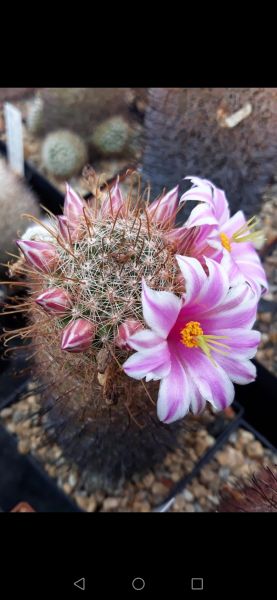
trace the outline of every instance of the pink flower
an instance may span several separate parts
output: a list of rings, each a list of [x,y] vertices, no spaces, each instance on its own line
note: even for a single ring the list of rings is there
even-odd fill
[[[207,236],[206,241],[209,246],[218,249],[218,242],[221,246],[221,252],[213,257],[222,263],[227,271],[232,285],[236,285],[246,280],[258,295],[265,292],[268,288],[265,272],[252,242],[259,236],[260,232],[251,231],[257,224],[255,217],[246,222],[243,212],[239,210],[231,219],[227,200],[224,191],[219,189],[207,180],[194,177],[185,177],[193,182],[193,187],[181,197],[180,202],[191,200],[197,200],[202,203],[193,209],[186,223],[186,228],[205,225],[212,225],[211,229],[206,231]]]
[[[62,333],[61,344],[61,349],[70,352],[83,352],[89,349],[93,340],[95,336],[95,327],[92,323],[82,318],[73,321],[66,326]]]
[[[72,226],[72,221],[71,224],[70,224],[66,216],[59,216],[57,217],[58,221],[58,227],[60,235],[63,239],[63,241],[67,242],[68,243],[77,241],[78,237],[79,224],[76,221]]]
[[[71,300],[69,295],[66,291],[59,288],[50,288],[44,292],[37,297],[35,301],[47,312],[51,314],[63,314],[67,312],[71,307]]]
[[[118,213],[122,217],[125,211],[124,201],[119,185],[119,179],[118,177],[115,185],[106,196],[102,202],[101,207],[101,217],[107,217],[111,215],[115,217]]]
[[[17,244],[20,249],[23,253],[28,264],[29,264],[36,269],[41,271],[48,272],[54,265],[58,260],[58,255],[55,248],[53,244],[47,242],[27,240],[17,240]]]
[[[178,206],[178,193],[179,187],[178,185],[166,194],[162,197],[157,199],[150,204],[147,209],[150,218],[157,223],[169,226],[170,222],[174,222]]]
[[[141,329],[143,329],[143,327],[139,321],[130,319],[125,321],[121,323],[118,329],[118,335],[115,339],[115,341],[116,345],[122,349],[130,349],[130,345],[129,347],[128,342],[129,337],[137,331]]]
[[[218,410],[228,406],[234,400],[234,387],[232,382],[245,384],[255,380],[256,369],[249,359],[254,356],[260,339],[260,332],[250,330],[256,320],[257,298],[250,287],[245,283],[230,289],[227,274],[220,264],[210,259],[206,260],[207,275],[197,259],[177,255],[177,260],[182,274],[186,282],[186,292],[181,298],[170,292],[151,290],[143,280],[142,289],[142,303],[144,319],[149,328],[134,334],[129,338],[128,343],[137,352],[129,357],[122,366],[126,374],[136,379],[161,379],[157,408],[159,420],[170,423],[184,416],[190,407],[195,415],[204,409],[207,400]]]

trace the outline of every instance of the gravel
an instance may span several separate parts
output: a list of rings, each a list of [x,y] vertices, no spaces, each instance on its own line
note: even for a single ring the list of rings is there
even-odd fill
[[[102,490],[90,494],[86,489],[77,466],[66,460],[60,447],[47,439],[43,426],[45,417],[39,414],[40,407],[39,399],[31,389],[28,396],[0,412],[0,418],[8,430],[17,437],[18,452],[26,454],[30,453],[40,461],[49,475],[57,481],[58,486],[76,502],[80,508],[89,512],[100,511],[112,511],[116,512],[127,511],[149,512],[156,506],[163,502],[174,485],[182,478],[191,471],[196,462],[215,442],[215,438],[208,431],[214,427],[216,421],[220,419],[220,430],[217,426],[218,434],[234,416],[234,411],[229,409],[222,419],[222,415],[217,417],[208,409],[197,419],[191,415],[184,422],[184,429],[180,432],[179,444],[176,450],[168,453],[162,463],[152,470],[143,475],[135,474],[132,479],[125,483],[110,496]],[[207,493],[202,481],[195,494],[199,500]],[[185,502],[191,504],[193,499],[188,490],[185,496]]]

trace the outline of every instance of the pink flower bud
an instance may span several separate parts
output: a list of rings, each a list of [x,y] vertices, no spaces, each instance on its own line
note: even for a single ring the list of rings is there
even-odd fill
[[[82,200],[70,186],[66,183],[66,194],[64,204],[64,215],[67,219],[67,220],[70,225],[78,223],[81,216],[83,216],[83,212],[84,204]]]
[[[26,240],[17,240],[17,244],[20,249],[23,253],[28,264],[32,266],[36,269],[47,272],[53,265],[58,259],[58,255],[55,248],[53,244],[47,242]]]
[[[57,217],[58,221],[58,224],[59,232],[64,241],[68,243],[76,241],[78,237],[78,225],[73,225],[71,224],[69,225],[67,217],[63,216],[59,216]]]
[[[139,321],[135,320],[127,320],[121,324],[120,325],[118,329],[118,335],[115,339],[115,341],[116,345],[122,349],[129,349],[128,342],[129,337],[137,331],[143,329],[142,325]]]
[[[94,325],[90,322],[82,318],[80,318],[74,321],[73,321],[66,326],[62,333],[61,344],[61,349],[70,352],[83,352],[89,349],[94,338],[96,329]]]
[[[36,299],[36,303],[40,305],[43,309],[51,314],[62,314],[66,313],[71,306],[71,300],[69,294],[65,291],[61,289],[57,288],[50,288],[44,292]]]
[[[104,217],[111,215],[115,217],[119,210],[119,213],[122,217],[124,210],[124,202],[122,194],[118,183],[119,179],[118,177],[115,185],[106,196],[101,205],[101,215]]]
[[[177,186],[171,190],[163,197],[161,199],[159,198],[153,202],[148,206],[148,212],[155,222],[158,222],[162,224],[166,224],[175,218],[176,213],[178,204],[178,192],[179,186]]]

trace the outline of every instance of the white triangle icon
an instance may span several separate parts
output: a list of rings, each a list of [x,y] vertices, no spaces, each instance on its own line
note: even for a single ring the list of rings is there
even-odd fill
[[[82,578],[74,582],[74,586],[75,586],[80,589],[83,590],[85,590],[85,578]]]

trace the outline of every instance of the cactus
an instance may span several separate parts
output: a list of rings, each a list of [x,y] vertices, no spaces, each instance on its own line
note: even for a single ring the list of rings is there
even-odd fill
[[[150,88],[144,123],[145,131],[145,146],[143,164],[143,171],[146,182],[150,179],[153,193],[157,193],[164,185],[168,187],[183,177],[184,172],[197,173],[210,179],[218,186],[228,190],[229,201],[232,211],[243,210],[248,217],[260,211],[261,195],[272,181],[277,169],[277,113],[276,109],[277,97],[277,88],[209,88]],[[252,113],[245,112],[246,117],[238,121],[234,120],[239,111],[247,109],[252,107]]]
[[[25,213],[30,213],[35,216],[39,216],[40,212],[37,200],[33,193],[29,190],[20,177],[16,175],[9,169],[4,160],[0,160],[0,252],[0,263],[7,263],[10,258],[8,253],[14,253],[16,249],[15,241],[24,230],[25,224],[21,214]],[[2,264],[0,268],[2,274],[7,270]]]
[[[96,127],[92,136],[91,137],[91,143],[101,156],[115,156],[122,155],[126,150],[130,128],[128,122],[120,116],[116,116],[105,120]]]
[[[138,124],[131,126],[129,122],[119,115],[118,115],[102,121],[95,129],[90,139],[91,148],[104,157],[126,156],[137,157],[141,154],[142,146],[142,127]]]
[[[133,98],[133,94],[129,88],[46,88],[40,91],[39,96],[42,100],[44,106],[43,110],[45,129],[47,132],[61,128],[67,128],[69,122],[71,130],[84,137],[89,135],[98,124],[104,119],[116,114],[128,115],[130,103]]]
[[[27,117],[26,121],[27,127],[31,134],[35,135],[39,135],[43,133],[44,129],[44,119],[43,102],[40,97],[36,97],[30,105],[29,105],[27,113]]]
[[[84,477],[89,478],[90,486],[112,488],[137,471],[144,471],[160,459],[175,445],[180,424],[166,426],[158,421],[156,414],[156,398],[159,382],[155,380],[147,383],[129,378],[121,367],[129,353],[128,336],[144,326],[141,302],[141,278],[160,290],[179,290],[178,267],[172,249],[172,244],[167,242],[158,217],[159,205],[151,212],[139,194],[134,201],[131,191],[124,201],[118,183],[108,193],[99,188],[93,176],[94,201],[85,202],[67,185],[63,216],[52,217],[51,226],[45,225],[52,238],[22,239],[17,243],[23,255],[12,271],[27,278],[30,294],[23,304],[29,315],[29,324],[23,336],[31,339],[35,347],[36,374],[44,387],[41,397],[44,409],[48,413],[49,427],[67,455],[82,467]],[[169,193],[177,211],[177,188]],[[166,207],[168,194],[164,198]],[[173,223],[169,217],[168,226]]]
[[[273,470],[268,466],[261,469],[255,476],[255,473],[249,481],[238,481],[236,488],[228,488],[222,492],[220,504],[218,508],[218,512],[277,512],[277,471],[275,466]]]
[[[44,166],[48,172],[58,178],[68,178],[79,173],[84,166],[88,159],[86,146],[82,139],[76,134],[66,130],[59,130],[48,135],[45,140],[42,147],[42,161]]]

